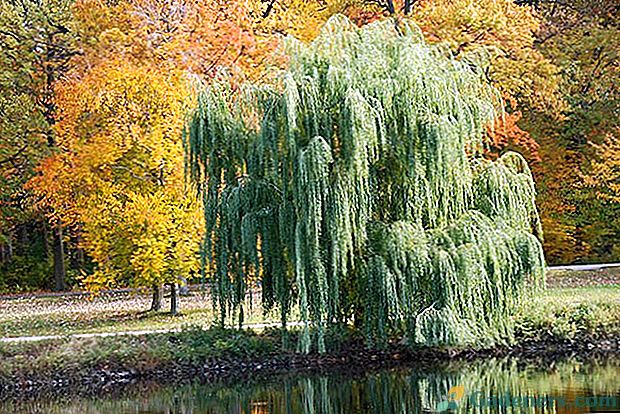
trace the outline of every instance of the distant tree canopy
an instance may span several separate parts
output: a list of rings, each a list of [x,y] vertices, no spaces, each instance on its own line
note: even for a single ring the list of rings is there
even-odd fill
[[[620,4],[617,0],[531,1],[495,0],[268,0],[199,1],[195,0],[6,0],[0,4],[0,237],[0,292],[75,287],[88,280],[87,286],[144,284],[165,267],[151,253],[141,254],[131,267],[127,259],[151,238],[158,255],[179,251],[179,241],[189,235],[177,219],[164,224],[156,217],[174,217],[165,211],[187,210],[186,218],[202,215],[201,202],[184,203],[195,194],[183,190],[183,150],[180,138],[187,99],[193,106],[194,93],[187,85],[199,77],[207,83],[225,71],[236,85],[248,80],[270,84],[289,63],[280,46],[286,34],[310,43],[330,16],[343,13],[359,26],[387,18],[410,18],[420,27],[425,38],[464,64],[475,64],[504,100],[504,113],[487,126],[482,155],[468,149],[470,158],[497,159],[509,150],[520,152],[530,164],[536,180],[546,259],[551,263],[606,262],[619,260],[618,142],[620,138]],[[111,210],[101,211],[91,206],[103,194],[144,211],[121,216]],[[121,219],[128,228],[145,230],[101,232],[101,227]],[[192,258],[177,269],[196,264],[199,231],[191,242]],[[140,197],[152,194],[157,187],[155,215]],[[340,156],[339,146],[324,137],[330,146],[335,166]],[[172,238],[163,241],[160,232],[176,232]],[[131,236],[135,241],[117,244],[118,239]],[[192,229],[205,227],[193,219]],[[142,218],[157,221],[145,227]],[[109,249],[124,252],[110,255]],[[150,186],[157,181],[166,185]]]
[[[353,319],[364,324],[369,344],[382,343],[392,332],[406,332],[411,343],[441,344],[488,343],[511,338],[510,312],[523,294],[525,283],[541,284],[545,273],[533,179],[522,156],[509,152],[494,162],[484,159],[488,128],[501,113],[499,92],[487,83],[473,56],[455,60],[447,47],[426,44],[419,28],[410,21],[389,19],[359,28],[339,14],[328,21],[312,44],[288,41],[289,65],[277,86],[247,85],[232,88],[225,80],[204,87],[188,127],[186,142],[188,170],[204,195],[206,232],[204,251],[207,261],[214,264],[214,292],[222,319],[234,313],[243,321],[243,300],[252,280],[260,280],[265,308],[279,307],[285,325],[293,302],[298,302],[304,326],[299,349],[307,353],[314,342],[321,353],[325,350],[324,331],[329,324]]]

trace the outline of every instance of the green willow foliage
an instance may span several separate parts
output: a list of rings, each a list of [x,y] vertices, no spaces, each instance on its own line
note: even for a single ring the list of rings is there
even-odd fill
[[[308,45],[292,40],[288,41],[289,66],[275,87],[248,85],[233,88],[226,81],[204,86],[186,132],[188,174],[203,188],[206,220],[205,261],[214,265],[214,291],[222,321],[233,313],[243,322],[243,302],[249,283],[259,279],[266,309],[279,308],[284,326],[294,303],[298,303],[304,324],[299,350],[309,352],[313,334],[319,351],[324,352],[324,331],[329,324],[354,320],[365,325],[369,345],[381,345],[391,333],[406,332],[410,343],[439,344],[486,343],[509,339],[512,333],[511,310],[524,291],[525,282],[543,283],[544,260],[539,239],[540,225],[534,201],[534,182],[523,157],[509,152],[494,163],[483,158],[487,128],[501,112],[501,98],[485,80],[483,71],[470,63],[455,60],[443,46],[426,44],[418,27],[408,21],[385,20],[359,29],[343,16],[336,16],[326,24],[318,38]]]

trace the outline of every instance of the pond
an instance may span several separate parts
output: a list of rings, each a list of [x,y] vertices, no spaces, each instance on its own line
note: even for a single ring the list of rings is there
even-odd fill
[[[274,377],[268,382],[250,382],[216,386],[203,384],[178,385],[173,387],[143,386],[136,385],[120,395],[95,399],[71,399],[0,404],[0,412],[15,413],[119,414],[140,413],[184,414],[229,413],[249,414],[272,413],[324,414],[333,413],[425,413],[429,412],[496,413],[551,413],[620,412],[620,360],[580,362],[574,361],[529,363],[514,359],[504,359],[444,364],[433,369],[412,367],[392,368],[359,374],[336,372],[319,375]]]

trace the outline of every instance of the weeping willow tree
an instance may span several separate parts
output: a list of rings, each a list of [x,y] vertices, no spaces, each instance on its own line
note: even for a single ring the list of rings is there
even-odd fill
[[[544,282],[544,261],[540,241],[540,225],[534,201],[534,182],[525,160],[517,153],[508,153],[494,162],[483,158],[488,128],[502,112],[498,92],[485,81],[484,71],[469,59],[455,60],[444,46],[426,44],[419,28],[409,21],[387,20],[359,28],[340,15],[327,22],[318,38],[309,44],[288,40],[289,64],[276,85],[231,85],[224,80],[203,87],[187,128],[186,139],[188,173],[201,189],[205,202],[206,234],[204,246],[205,261],[213,272],[214,294],[222,321],[233,314],[243,323],[243,305],[248,286],[259,280],[265,309],[278,309],[285,327],[293,305],[298,303],[303,324],[299,348],[307,353],[315,343],[320,353],[325,350],[325,330],[331,323],[353,321],[364,328],[370,346],[381,345],[391,334],[404,333],[412,344],[484,344],[510,340],[512,333],[511,312],[524,293],[524,286],[537,286]]]

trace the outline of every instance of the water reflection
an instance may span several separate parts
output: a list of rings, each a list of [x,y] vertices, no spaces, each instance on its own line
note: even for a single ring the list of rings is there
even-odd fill
[[[410,368],[391,369],[355,377],[334,373],[328,375],[297,378],[282,378],[278,382],[220,387],[196,384],[189,386],[173,387],[130,393],[119,399],[78,400],[61,403],[40,401],[15,405],[0,405],[0,412],[14,413],[121,414],[138,413],[185,414],[230,413],[249,414],[282,413],[317,414],[382,413],[414,414],[431,412],[450,407],[453,413],[547,413],[620,412],[620,363],[616,361],[597,363],[562,362],[541,366],[522,364],[515,359],[498,361],[493,360],[441,367],[433,370]],[[516,398],[523,406],[523,401],[530,402],[527,407],[513,405]],[[535,407],[541,401],[553,401]],[[597,405],[590,408],[582,405]]]

